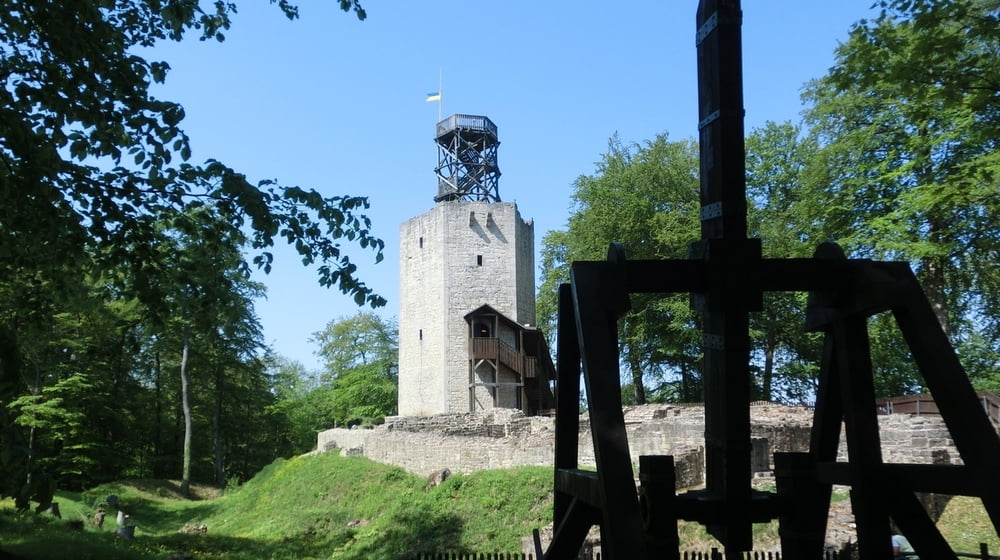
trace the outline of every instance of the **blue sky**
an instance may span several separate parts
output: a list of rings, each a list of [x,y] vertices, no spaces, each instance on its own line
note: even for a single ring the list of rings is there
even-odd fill
[[[386,242],[385,260],[376,266],[371,255],[346,245],[359,268],[361,278],[390,301],[379,313],[392,318],[398,313],[398,231],[402,222],[431,208],[436,190],[434,128],[438,118],[438,103],[424,101],[443,75],[443,117],[456,113],[486,115],[499,127],[500,198],[516,202],[523,217],[533,219],[538,244],[548,231],[563,228],[569,215],[571,186],[577,176],[591,173],[613,133],[626,142],[641,142],[665,131],[674,140],[697,138],[697,96],[694,36],[696,1],[642,0],[632,2],[496,1],[363,2],[369,16],[364,22],[335,8],[335,1],[301,0],[299,20],[287,21],[275,6],[259,0],[242,2],[224,43],[191,41],[157,46],[147,57],[168,61],[173,69],[155,95],[183,104],[187,115],[182,126],[191,138],[195,161],[216,157],[255,180],[268,179],[315,189],[328,196],[345,194],[369,196],[374,233]],[[800,90],[807,80],[823,76],[833,61],[833,51],[855,21],[872,16],[871,0],[790,3],[776,0],[744,0],[743,34],[744,98],[747,131],[768,121],[800,120]],[[320,366],[309,338],[331,321],[359,311],[349,297],[317,285],[315,271],[302,266],[292,251],[279,246],[273,273],[255,277],[268,286],[268,298],[255,304],[268,342],[277,352],[314,370]]]

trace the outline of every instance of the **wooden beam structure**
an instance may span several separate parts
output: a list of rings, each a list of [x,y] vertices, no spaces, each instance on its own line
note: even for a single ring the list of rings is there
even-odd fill
[[[906,264],[847,259],[835,244],[822,244],[812,259],[763,259],[759,240],[747,238],[740,31],[741,13],[739,0],[701,0],[696,14],[697,26],[701,176],[701,240],[691,246],[687,260],[629,261],[620,246],[612,244],[606,261],[573,262],[570,283],[560,287],[557,357],[557,404],[555,452],[554,537],[543,557],[547,560],[575,559],[591,526],[600,525],[603,559],[678,559],[677,520],[699,521],[732,553],[752,549],[751,525],[778,519],[783,559],[810,560],[821,557],[833,483],[850,485],[861,557],[873,560],[891,559],[890,522],[897,524],[922,558],[956,559],[914,492],[953,493],[980,497],[995,528],[1000,534],[1000,441],[910,268]],[[702,313],[705,399],[706,488],[675,496],[672,457],[640,456],[638,478],[628,448],[621,400],[617,321],[629,308],[629,296],[635,293],[690,293],[693,306]],[[810,294],[805,328],[823,332],[825,341],[809,452],[775,455],[776,494],[751,490],[749,312],[761,309],[764,291],[802,291]],[[961,455],[962,465],[886,465],[881,454],[867,323],[870,316],[887,311],[894,316]],[[580,470],[578,460],[580,378],[585,384],[597,471]],[[836,462],[842,424],[850,461]]]
[[[711,488],[673,496],[673,472],[663,466],[668,457],[638,457],[640,488],[635,486],[620,397],[616,323],[633,293],[706,293],[712,286],[713,267],[695,260],[627,261],[615,246],[608,261],[573,263],[572,283],[561,286],[558,342],[554,538],[545,559],[573,559],[591,526],[601,525],[604,558],[659,558],[676,556],[676,519],[697,521],[729,538],[727,549],[747,550],[732,538],[756,523],[779,519],[784,559],[811,559],[821,556],[832,485],[850,485],[861,553],[867,558],[890,558],[889,535],[890,519],[905,533],[921,556],[956,558],[914,496],[918,491],[979,497],[994,526],[1000,534],[1000,440],[910,269],[905,263],[825,258],[838,248],[825,244],[814,259],[764,259],[731,272],[769,291],[810,291],[807,326],[826,333],[809,453],[775,454],[777,493],[753,492],[747,475],[744,494],[720,492]],[[889,311],[898,322],[960,454],[962,465],[890,464],[882,459],[866,322],[871,315]],[[581,373],[587,392],[597,471],[580,470],[578,463],[579,403]],[[708,461],[748,461],[749,429],[740,429],[747,442],[741,447],[727,431],[722,433],[730,443],[726,455],[705,456]],[[842,425],[850,461],[836,462]],[[721,437],[706,424],[706,437]],[[728,401],[740,410],[750,403]]]

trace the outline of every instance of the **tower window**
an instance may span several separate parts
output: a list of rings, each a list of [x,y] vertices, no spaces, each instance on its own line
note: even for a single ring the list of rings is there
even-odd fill
[[[422,329],[419,329],[418,332],[419,340],[422,340],[423,338],[423,334]]]
[[[477,266],[482,266],[483,262],[483,258],[482,255],[477,255],[476,260],[477,258]]]
[[[422,250],[424,243],[424,238],[421,236],[419,239],[419,248],[421,248]]]
[[[480,321],[475,324],[474,331],[474,337],[483,337],[487,338],[491,337],[491,330],[488,324],[484,322]]]

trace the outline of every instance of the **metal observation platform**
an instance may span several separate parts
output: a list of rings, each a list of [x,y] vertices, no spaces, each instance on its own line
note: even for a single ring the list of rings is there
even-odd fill
[[[501,174],[497,162],[497,150],[499,143],[496,125],[486,116],[454,114],[437,123],[435,140],[438,147],[438,163],[434,170],[438,178],[438,192],[434,202],[466,200],[470,201],[499,202],[498,181]]]

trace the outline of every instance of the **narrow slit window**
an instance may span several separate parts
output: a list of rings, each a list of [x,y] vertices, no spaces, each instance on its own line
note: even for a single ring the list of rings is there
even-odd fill
[[[423,334],[422,329],[419,329],[418,332],[419,340],[422,340],[423,338]]]
[[[423,237],[419,237],[419,248],[421,248],[422,249],[424,245],[424,239]]]
[[[483,262],[483,258],[482,255],[477,255],[476,259],[477,261],[477,266],[482,266]]]

